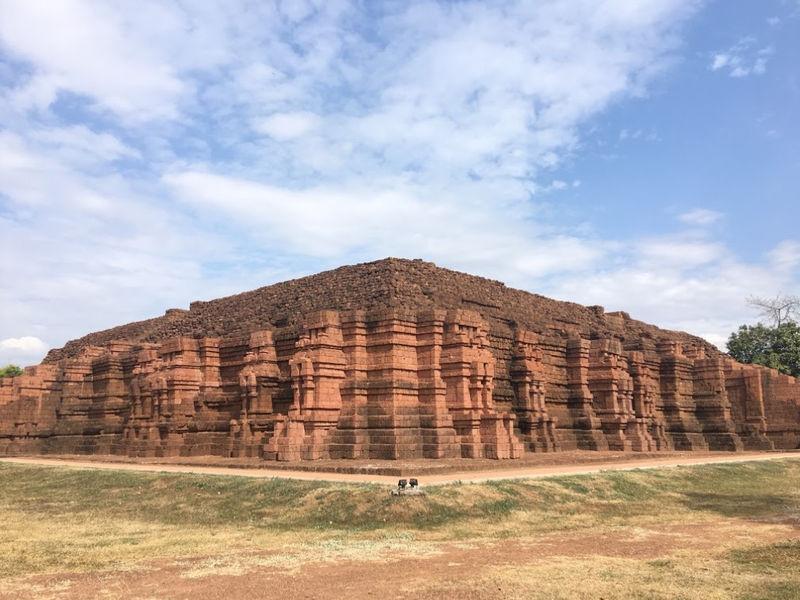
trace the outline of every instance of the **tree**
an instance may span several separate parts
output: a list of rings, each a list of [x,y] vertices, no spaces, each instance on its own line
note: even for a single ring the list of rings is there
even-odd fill
[[[747,303],[751,306],[759,310],[761,316],[768,320],[774,326],[779,327],[785,323],[790,322],[794,322],[800,315],[800,296],[779,294],[773,298],[764,298],[755,296],[751,296],[747,299]]]
[[[744,325],[740,327],[738,331],[731,334],[727,343],[729,355],[743,363],[764,365],[794,376],[800,376],[800,326],[793,321],[789,320],[773,327],[766,326],[761,323],[752,326]]]
[[[0,368],[0,378],[7,377],[11,377],[20,375],[24,372],[19,366],[11,364],[7,365],[7,366]]]

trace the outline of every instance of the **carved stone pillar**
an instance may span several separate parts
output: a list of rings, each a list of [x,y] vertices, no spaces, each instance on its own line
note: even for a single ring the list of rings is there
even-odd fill
[[[735,451],[743,449],[743,444],[736,432],[736,426],[731,417],[731,406],[726,387],[723,360],[719,357],[707,357],[705,351],[701,348],[693,348],[691,354],[693,361],[693,398],[695,405],[695,412],[710,449]]]
[[[508,413],[499,413],[495,408],[492,396],[495,359],[487,345],[486,326],[479,314],[470,311],[454,310],[447,313],[442,352],[442,378],[446,384],[446,401],[451,414],[456,432],[460,438],[462,458],[519,458],[523,450],[521,441],[514,434],[515,416]]]
[[[537,452],[558,451],[559,446],[555,431],[556,418],[548,416],[542,360],[543,354],[538,345],[538,336],[532,332],[521,330],[516,330],[514,351],[510,374],[515,396],[515,409],[519,430],[529,449]]]
[[[654,367],[653,362],[647,358],[644,351],[629,351],[627,355],[628,368],[633,382],[633,408],[637,422],[643,423],[651,441],[647,450],[672,450],[671,440],[666,433],[666,425],[662,411],[658,405],[659,389],[657,360]]]
[[[643,421],[637,421],[633,409],[633,383],[627,369],[627,362],[622,353],[622,348],[619,340],[609,339],[592,340],[588,376],[589,387],[593,396],[594,409],[602,424],[603,430],[610,450],[649,450],[652,442]]]
[[[293,395],[293,400],[288,415],[276,421],[273,435],[265,447],[264,455],[280,460],[318,459],[329,457],[329,433],[337,425],[342,405],[341,385],[345,375],[345,356],[342,350],[343,342],[339,314],[333,311],[323,311],[307,319],[303,334],[298,341],[296,352],[290,361]]]
[[[566,352],[569,397],[568,407],[572,421],[578,448],[592,450],[607,450],[609,446],[606,438],[603,433],[601,421],[595,413],[588,378],[589,364],[590,342],[576,335],[568,338]]]
[[[657,348],[661,359],[660,372],[660,383],[667,433],[671,437],[675,450],[708,450],[708,444],[703,435],[701,426],[697,419],[696,408],[693,397],[693,361],[684,354],[681,344],[672,340],[664,339],[658,342]]]

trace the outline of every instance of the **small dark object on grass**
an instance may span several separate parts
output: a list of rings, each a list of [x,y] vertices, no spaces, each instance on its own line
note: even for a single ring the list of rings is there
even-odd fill
[[[416,478],[409,479],[411,480],[401,479],[398,482],[397,488],[391,490],[390,494],[394,496],[407,495],[424,495],[424,492],[419,488],[419,484]]]

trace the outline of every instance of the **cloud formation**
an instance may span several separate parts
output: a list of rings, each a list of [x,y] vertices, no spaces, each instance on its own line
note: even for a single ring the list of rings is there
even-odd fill
[[[754,75],[763,75],[766,71],[768,59],[774,50],[771,46],[757,47],[757,40],[751,36],[743,38],[726,50],[714,53],[709,67],[713,71],[723,70],[727,71],[730,77],[739,78]]]
[[[679,220],[688,225],[699,226],[707,226],[718,222],[725,216],[719,212],[703,208],[696,208],[679,215]]]
[[[735,279],[747,270],[765,290],[787,284],[795,249],[788,239],[758,265],[743,264],[724,243],[696,230],[720,221],[718,213],[700,208],[682,214],[671,235],[613,238],[559,209],[560,197],[593,192],[556,172],[583,150],[586,126],[611,106],[646,94],[650,83],[673,65],[681,49],[680,30],[700,5],[695,0],[606,1],[353,3],[342,1],[160,3],[153,1],[100,6],[84,0],[0,1],[0,249],[18,260],[0,262],[0,278],[18,283],[2,290],[0,338],[38,338],[53,346],[91,330],[158,314],[165,309],[350,262],[392,256],[421,257],[538,292],[630,310],[639,317],[717,337],[747,309],[731,308],[723,321],[705,322],[701,316],[748,294]],[[626,139],[646,136],[630,127]]]
[[[35,359],[48,350],[48,346],[45,342],[38,338],[33,336],[24,336],[19,338],[8,338],[0,340],[0,365],[15,364],[21,362],[19,357],[31,359]]]

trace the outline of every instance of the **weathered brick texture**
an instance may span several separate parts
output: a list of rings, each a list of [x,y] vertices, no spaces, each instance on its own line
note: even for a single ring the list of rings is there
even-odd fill
[[[165,316],[89,335],[49,354],[43,365],[27,368],[22,376],[0,380],[0,453],[98,453],[146,457],[207,455],[291,461],[330,458],[518,458],[524,453],[574,449],[639,451],[797,448],[800,443],[800,383],[767,368],[738,364],[698,338],[657,328],[602,309],[559,302],[419,261],[389,259],[332,271],[209,302],[194,303],[189,311],[169,310]]]

